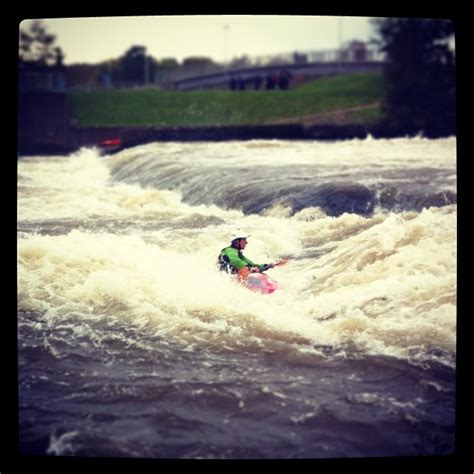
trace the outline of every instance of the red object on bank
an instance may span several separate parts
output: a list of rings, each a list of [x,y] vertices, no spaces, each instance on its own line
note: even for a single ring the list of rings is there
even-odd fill
[[[99,146],[104,147],[112,147],[121,145],[121,139],[119,138],[111,138],[113,139],[108,139],[103,141],[99,143]]]

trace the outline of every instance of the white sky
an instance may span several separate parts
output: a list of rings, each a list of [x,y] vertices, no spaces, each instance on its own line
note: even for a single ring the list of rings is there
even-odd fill
[[[173,57],[180,61],[188,56],[207,56],[218,62],[245,55],[252,56],[299,51],[331,49],[337,48],[340,42],[354,39],[369,40],[374,36],[368,17],[292,16],[275,15],[237,16],[222,15],[206,16],[202,15],[182,16],[150,16],[44,19],[48,32],[56,35],[55,45],[60,46],[65,56],[65,64],[71,64],[80,62],[93,63],[120,57],[133,45],[146,46],[148,54],[159,60],[168,57]],[[28,19],[20,24],[21,29],[28,26]]]

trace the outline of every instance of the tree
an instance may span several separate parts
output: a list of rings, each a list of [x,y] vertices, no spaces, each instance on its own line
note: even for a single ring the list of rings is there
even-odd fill
[[[449,40],[454,34],[454,24],[448,20],[404,18],[385,18],[374,20],[374,26],[382,38],[378,41],[380,49],[386,53],[387,62],[384,71],[386,87],[383,109],[389,123],[395,126],[423,130],[428,134],[453,133],[455,129],[455,73],[454,54],[449,45]]]
[[[62,64],[64,56],[60,47],[54,47],[56,36],[47,32],[46,28],[41,20],[35,20],[26,28],[20,29],[19,48],[19,56],[20,62],[34,62],[38,64],[45,65]]]
[[[180,69],[180,65],[178,61],[174,58],[164,58],[159,61],[154,60],[155,74],[155,81],[162,84],[170,82],[175,75],[176,71]]]
[[[129,48],[121,60],[121,79],[129,83],[141,84],[145,84],[153,80],[154,66],[153,58],[146,56],[146,47],[136,45]]]
[[[207,57],[195,56],[191,56],[193,57],[188,57],[183,60],[183,68],[204,72],[207,70],[211,69],[216,66],[216,65],[211,58]]]

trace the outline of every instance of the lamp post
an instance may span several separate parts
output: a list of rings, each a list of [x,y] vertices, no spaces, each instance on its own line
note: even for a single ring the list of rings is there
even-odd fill
[[[227,61],[227,44],[228,36],[229,24],[228,26],[227,24],[223,26],[224,34],[224,62],[226,65]]]
[[[342,61],[343,57],[342,46],[343,23],[343,18],[341,15],[338,19],[338,46],[339,52],[338,57],[339,55],[339,61]]]

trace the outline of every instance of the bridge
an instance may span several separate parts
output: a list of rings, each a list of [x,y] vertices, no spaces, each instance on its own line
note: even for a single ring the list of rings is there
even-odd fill
[[[263,82],[263,87],[265,87],[264,81],[268,77],[274,75],[279,75],[283,70],[291,73],[292,79],[298,83],[306,80],[326,76],[364,72],[381,72],[384,64],[384,61],[335,61],[333,62],[320,62],[297,64],[284,64],[278,65],[256,66],[238,69],[224,70],[216,72],[204,74],[198,74],[183,78],[175,79],[169,86],[175,89],[184,91],[208,88],[229,88],[232,79],[237,79],[245,82],[247,86],[253,87],[254,78],[260,77]]]

